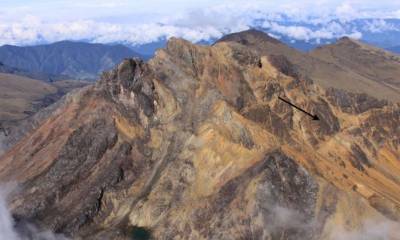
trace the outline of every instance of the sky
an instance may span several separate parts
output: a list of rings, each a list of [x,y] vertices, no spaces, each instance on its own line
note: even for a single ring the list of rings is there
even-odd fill
[[[248,29],[256,19],[265,19],[270,20],[264,24],[270,24],[278,30],[296,37],[306,39],[314,35],[327,36],[326,32],[320,33],[315,33],[308,29],[302,29],[277,25],[274,21],[279,19],[283,13],[294,21],[328,22],[332,19],[339,19],[343,22],[358,18],[400,18],[400,0],[299,0],[295,1],[281,0],[199,0],[195,1],[191,0],[122,0],[118,1],[108,0],[0,0],[0,44],[27,45],[65,40],[83,40],[102,43],[123,42],[135,45],[151,42],[164,37],[182,37],[192,41],[207,40],[220,37],[224,34]]]

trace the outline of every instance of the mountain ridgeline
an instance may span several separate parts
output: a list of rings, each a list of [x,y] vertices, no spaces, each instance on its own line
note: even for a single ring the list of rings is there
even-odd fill
[[[301,52],[284,44],[262,32],[254,30],[245,31],[246,34],[232,34],[224,37],[218,42],[237,42],[263,54],[270,56],[273,62],[281,62],[284,67],[281,69],[284,73],[296,78],[301,77],[311,79],[326,88],[335,88],[357,93],[363,93],[381,100],[400,101],[400,56],[365,44],[355,40],[346,37],[339,39],[336,43],[317,48],[308,53]]]
[[[20,69],[29,73],[39,75],[48,75],[46,80],[53,81],[51,80],[68,79],[93,80],[97,79],[102,72],[111,69],[125,58],[140,57],[140,55],[129,48],[122,45],[114,45],[94,44],[79,42],[63,41],[47,45],[43,45],[22,47],[7,45],[0,47],[0,62],[13,68]]]
[[[400,111],[397,77],[397,58],[347,38],[309,54],[296,51],[263,33],[252,30],[227,36],[211,46],[196,45],[184,40],[173,38],[147,62],[136,59],[126,59],[111,71],[105,72],[95,84],[69,94],[35,119],[24,134],[8,133],[14,142],[0,158],[0,181],[18,183],[18,190],[11,193],[9,207],[18,230],[28,221],[39,229],[50,230],[73,239],[106,239],[129,240],[142,236],[151,239],[260,239],[283,240],[399,239],[400,215]],[[314,120],[304,112],[317,116],[320,120]],[[279,98],[299,106],[294,108]]]

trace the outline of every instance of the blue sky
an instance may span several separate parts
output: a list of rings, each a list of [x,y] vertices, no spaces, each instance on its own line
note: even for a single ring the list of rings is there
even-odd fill
[[[78,40],[84,39],[96,42],[112,42],[125,41],[133,44],[150,42],[162,37],[179,36],[195,41],[218,37],[225,33],[248,29],[255,18],[275,19],[278,13],[285,13],[296,21],[311,19],[319,21],[327,21],[333,18],[339,18],[345,21],[357,18],[375,17],[380,18],[400,18],[400,1],[394,0],[322,0],[318,1],[304,0],[293,1],[283,0],[262,1],[258,0],[222,0],[218,1],[204,0],[200,1],[182,0],[147,0],[143,1],[123,0],[117,1],[105,0],[0,0],[0,44],[13,44],[22,45],[57,41],[65,39]],[[283,31],[293,31],[290,29],[283,29]]]

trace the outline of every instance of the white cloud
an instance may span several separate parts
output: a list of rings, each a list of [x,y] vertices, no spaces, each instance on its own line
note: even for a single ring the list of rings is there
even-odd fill
[[[386,31],[399,31],[400,29],[392,24],[389,23],[383,19],[373,19],[373,20],[366,22],[366,24],[363,28],[364,31],[368,31],[374,33],[378,33]]]
[[[343,3],[336,8],[335,15],[342,21],[346,22],[357,18],[360,14],[360,12],[355,9],[348,3]]]
[[[26,45],[64,40],[85,40],[102,43],[121,42],[126,42],[134,44],[149,43],[158,39],[172,36],[185,38],[192,41],[208,40],[220,37],[224,34],[248,29],[261,19],[268,19],[263,25],[269,25],[272,34],[287,36],[296,40],[316,41],[344,36],[351,36],[360,39],[362,31],[377,32],[394,27],[382,20],[367,24],[363,29],[353,29],[346,25],[352,19],[372,16],[377,17],[392,17],[397,15],[400,19],[400,11],[393,8],[388,11],[378,8],[364,10],[363,6],[373,6],[372,0],[362,1],[356,0],[348,1],[334,0],[330,1],[324,0],[317,1],[305,0],[294,3],[288,0],[272,1],[249,0],[245,1],[236,0],[215,2],[210,0],[191,2],[193,1],[171,0],[167,6],[162,0],[150,0],[145,2],[92,0],[85,1],[71,0],[67,3],[63,0],[57,1],[42,0],[36,4],[18,4],[8,0],[8,4],[2,3],[0,18],[0,44]],[[389,6],[396,6],[395,4],[383,1],[382,4]],[[299,24],[304,22],[312,24],[317,27]],[[331,21],[338,18],[342,21],[336,22]],[[282,24],[288,20],[291,24]],[[21,19],[20,16],[28,16]],[[28,1],[22,0],[19,3]],[[85,16],[80,18],[76,16]]]
[[[22,22],[10,24],[0,24],[0,45],[5,44],[10,44],[25,45],[42,41],[53,42],[67,39],[70,40],[88,40],[92,42],[108,43],[125,41],[134,44],[140,44],[155,41],[163,37],[173,37],[171,36],[181,37],[193,41],[207,40],[213,38],[218,38],[222,36],[223,30],[217,28],[210,25],[190,27],[188,26],[179,26],[159,24],[157,23],[133,25],[119,24],[114,24],[102,22],[97,22],[90,20],[84,20],[80,21],[55,23],[50,24],[46,23],[39,24]]]
[[[331,22],[325,27],[315,30],[309,28],[304,26],[290,26],[282,25],[276,22],[266,21],[262,24],[262,27],[267,29],[272,32],[286,36],[296,40],[309,41],[314,40],[318,42],[322,39],[328,39],[339,38],[344,36],[348,36],[355,39],[359,39],[362,37],[362,33],[357,31],[346,31],[343,26],[336,22]]]

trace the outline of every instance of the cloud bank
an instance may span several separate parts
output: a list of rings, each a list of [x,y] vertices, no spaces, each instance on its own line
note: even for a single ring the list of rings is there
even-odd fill
[[[79,1],[71,0],[63,6],[50,2],[46,6],[44,1],[36,6],[15,6],[10,3],[0,10],[0,45],[8,44],[17,45],[30,45],[42,43],[49,43],[64,40],[80,40],[101,43],[127,43],[133,45],[149,43],[174,36],[184,38],[193,42],[213,40],[225,34],[244,30],[255,27],[261,27],[275,35],[303,41],[316,41],[346,36],[361,38],[365,32],[370,33],[376,33],[384,31],[400,31],[400,23],[396,25],[387,20],[391,18],[400,18],[400,4],[386,4],[392,7],[386,9],[374,8],[372,1],[319,1],[311,1],[305,0],[294,3],[287,0],[267,2],[254,0],[246,1],[233,0],[228,2],[224,0],[216,4],[206,0],[196,3],[190,1],[185,4],[178,0],[171,1],[168,6],[159,1],[148,0],[159,5],[140,4],[134,5],[128,1],[115,2],[111,1]],[[353,22],[362,18],[364,22],[355,27]],[[370,6],[373,8],[363,9],[359,6]],[[380,4],[385,5],[385,0]]]

